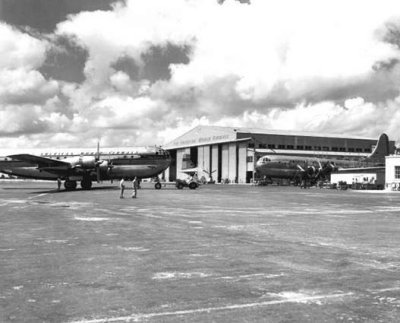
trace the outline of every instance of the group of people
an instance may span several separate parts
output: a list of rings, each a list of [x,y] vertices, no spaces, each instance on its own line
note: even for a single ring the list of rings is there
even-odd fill
[[[137,198],[137,190],[139,186],[139,181],[137,177],[134,177],[133,181],[132,182],[132,189],[133,189],[131,197],[133,198]],[[120,189],[120,198],[124,198],[125,185],[125,181],[123,177],[120,181],[119,185]]]

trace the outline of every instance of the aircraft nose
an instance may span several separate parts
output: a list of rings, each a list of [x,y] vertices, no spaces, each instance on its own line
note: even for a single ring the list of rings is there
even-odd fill
[[[256,164],[256,168],[257,168],[261,167],[264,163],[264,161],[260,158],[261,159],[257,160]]]

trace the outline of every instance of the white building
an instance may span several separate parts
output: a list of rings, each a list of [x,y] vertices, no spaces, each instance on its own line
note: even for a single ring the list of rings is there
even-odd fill
[[[389,189],[396,190],[400,190],[400,155],[391,155],[386,157],[386,167],[385,171],[386,175],[385,176],[386,188]]]

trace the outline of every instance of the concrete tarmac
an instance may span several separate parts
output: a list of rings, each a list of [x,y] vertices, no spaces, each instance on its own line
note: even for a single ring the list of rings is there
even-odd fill
[[[125,199],[120,199],[117,184],[95,184],[92,191],[57,192],[55,183],[27,181],[20,182],[0,181],[0,322],[7,322],[194,322],[400,322],[400,194],[387,192],[343,191],[320,189],[301,190],[295,187],[261,187],[234,185],[205,185],[196,190],[168,188],[156,190],[144,184],[136,199],[130,199],[131,189],[125,190]]]

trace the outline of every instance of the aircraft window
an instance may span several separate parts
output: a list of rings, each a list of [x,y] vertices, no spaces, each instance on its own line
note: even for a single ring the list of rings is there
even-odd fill
[[[123,158],[127,158],[127,155],[124,155]]]
[[[400,166],[395,166],[395,179],[400,179]]]
[[[5,161],[8,161],[7,157],[6,159],[5,157]]]
[[[285,145],[278,145],[278,148],[281,149],[285,149]]]

